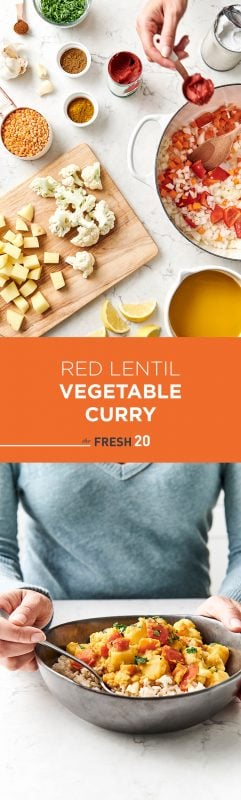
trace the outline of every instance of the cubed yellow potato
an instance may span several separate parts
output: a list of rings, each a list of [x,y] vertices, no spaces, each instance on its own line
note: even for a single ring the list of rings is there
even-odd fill
[[[139,642],[140,642],[143,637],[146,637],[147,632],[146,621],[144,618],[141,618],[140,623],[137,624],[139,625],[131,625],[126,628],[125,634],[129,639],[131,643],[131,644],[135,644]]]
[[[1,254],[0,257],[0,270],[5,267],[8,263],[8,255],[6,254]]]
[[[229,675],[224,671],[222,670],[218,670],[220,671],[212,672],[210,670],[210,674],[206,681],[206,686],[209,687],[220,683],[228,679]]]
[[[34,280],[37,281],[40,279],[42,270],[42,266],[40,266],[35,268],[31,270],[30,270],[29,274],[29,278]]]
[[[159,646],[160,648],[160,643],[157,639],[153,639],[149,637],[144,637],[139,640],[139,652],[141,653],[149,649],[149,650],[153,650],[153,644],[155,644],[155,646],[156,650]]]
[[[17,246],[7,242],[5,246],[4,247],[4,253],[10,256],[15,260],[17,260],[21,255],[21,248],[17,247]]]
[[[55,252],[47,252],[47,250],[44,254],[44,264],[58,264],[59,262],[59,253]]]
[[[36,223],[32,223],[31,226],[31,230],[32,236],[37,237],[46,234],[46,230],[40,225]]]
[[[158,655],[154,655],[147,664],[143,664],[142,671],[144,676],[150,680],[153,681],[157,680],[165,674],[169,672],[169,668],[168,663],[164,657]]]
[[[28,226],[24,220],[20,217],[17,217],[16,221],[15,226],[16,231],[24,232],[28,231]]]
[[[40,266],[40,263],[37,255],[29,255],[23,257],[23,264],[24,266],[29,268],[30,269]]]
[[[26,281],[28,275],[29,269],[20,264],[14,264],[11,271],[11,277],[15,280],[17,284],[20,284]]]
[[[135,652],[133,648],[128,650],[119,652],[120,651],[114,651],[114,649],[112,648],[109,659],[108,659],[111,671],[115,671],[119,669],[122,663],[129,664],[135,663],[134,662]]]
[[[14,243],[16,246],[21,247],[22,247],[24,239],[22,233],[17,233],[15,236]]]
[[[76,653],[76,648],[77,650],[79,646],[78,642],[70,642],[66,647],[67,652],[71,654],[71,655],[75,655]]]
[[[7,277],[2,277],[0,274],[0,288],[3,288],[6,283],[8,279]]]
[[[187,671],[187,666],[182,664],[178,663],[172,673],[172,676],[176,684],[177,683],[179,685]]]
[[[207,657],[207,663],[213,663],[214,665],[220,660],[222,661],[224,665],[226,664],[229,657],[229,648],[221,644],[217,643],[212,643],[214,644],[211,644],[206,647]]]
[[[15,244],[15,240],[16,234],[10,229],[4,234],[3,239],[3,240],[9,242],[13,244]]]
[[[0,240],[0,251],[1,255],[3,253],[4,245],[5,245],[4,241]]]
[[[34,237],[30,236],[28,237],[24,237],[24,241],[23,243],[24,249],[35,249],[39,248],[39,242],[37,237]]]
[[[28,279],[21,287],[20,290],[21,294],[25,297],[27,297],[34,293],[37,287],[37,285],[35,281],[31,280]]]
[[[205,685],[206,685],[206,683],[209,678],[210,674],[210,670],[204,665],[204,661],[200,661],[198,665],[198,671],[197,680]]]
[[[4,278],[8,278],[11,277],[12,270],[12,266],[11,264],[7,264],[5,267],[0,268],[0,276]]]
[[[50,272],[50,277],[52,282],[55,289],[58,290],[64,287],[65,285],[65,280],[62,271],[58,271],[54,272]]]
[[[34,295],[31,300],[33,308],[36,312],[42,314],[51,307],[44,295],[39,291],[37,291]]]
[[[34,217],[34,207],[32,204],[28,204],[24,206],[18,211],[18,216],[22,217],[29,222],[32,222]]]
[[[15,332],[19,331],[22,325],[24,318],[24,314],[21,314],[16,311],[12,309],[7,309],[7,313],[6,315],[8,324],[9,324]]]
[[[20,295],[18,297],[14,299],[14,303],[19,310],[20,311],[24,314],[28,311],[29,307],[29,303],[28,302],[25,298]]]
[[[19,294],[19,290],[13,280],[1,291],[1,296],[6,303],[8,303],[15,299]]]
[[[5,217],[1,214],[0,215],[0,229],[4,228],[6,225]]]

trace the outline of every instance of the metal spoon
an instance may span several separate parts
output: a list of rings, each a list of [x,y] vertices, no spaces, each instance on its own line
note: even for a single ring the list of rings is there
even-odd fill
[[[224,7],[222,11],[229,20],[230,21],[235,25],[240,28],[241,28],[241,12],[233,7],[235,6],[227,6],[229,7]]]
[[[189,156],[190,160],[194,162],[201,160],[202,163],[207,170],[211,170],[214,169],[226,160],[229,154],[231,146],[241,129],[241,123],[234,130],[220,136],[212,137],[197,147]]]
[[[111,696],[116,696],[116,693],[109,689],[98,673],[91,667],[84,662],[84,661],[77,657],[70,654],[66,651],[46,640],[45,642],[39,642],[37,647],[46,647],[57,652],[59,655],[63,655],[68,658],[72,661],[79,663],[82,667],[86,668],[97,680],[102,689],[107,693],[113,695]]]

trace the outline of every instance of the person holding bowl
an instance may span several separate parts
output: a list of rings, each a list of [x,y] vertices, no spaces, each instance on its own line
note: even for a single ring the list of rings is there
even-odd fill
[[[2,463],[0,467],[0,609],[5,614],[0,616],[0,664],[11,670],[36,670],[34,648],[36,643],[45,640],[44,628],[52,621],[54,599],[169,598],[205,598],[197,612],[217,619],[233,632],[241,632],[241,464],[130,463],[126,464]],[[218,596],[210,596],[208,535],[212,522],[212,513],[222,489],[224,491],[227,532],[229,539],[229,565]],[[19,510],[23,521],[19,527]]]

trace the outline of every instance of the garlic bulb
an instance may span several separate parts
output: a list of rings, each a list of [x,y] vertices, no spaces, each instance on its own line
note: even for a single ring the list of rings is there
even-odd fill
[[[16,47],[9,43],[1,42],[0,47],[0,75],[2,79],[8,80],[17,78],[20,75],[24,74],[27,68],[28,64],[27,60],[19,56]]]

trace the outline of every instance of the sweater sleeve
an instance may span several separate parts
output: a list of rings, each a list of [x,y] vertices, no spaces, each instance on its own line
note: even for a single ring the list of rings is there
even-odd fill
[[[18,497],[18,484],[19,464],[0,463],[0,468],[0,592],[6,592],[15,588],[28,588],[42,593],[49,597],[49,593],[44,587],[40,587],[33,585],[25,585],[21,568],[19,556],[18,531],[18,524],[17,519],[19,498]]]
[[[220,588],[219,594],[226,596],[241,603],[241,463],[230,463],[223,466],[223,487],[225,495],[225,508],[226,520],[229,542],[229,555],[227,572]]]

